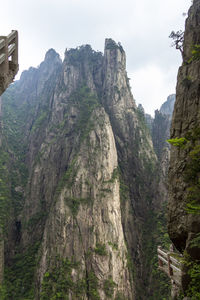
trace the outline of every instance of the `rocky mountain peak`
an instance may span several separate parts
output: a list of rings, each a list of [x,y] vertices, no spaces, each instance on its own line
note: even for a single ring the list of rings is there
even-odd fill
[[[6,243],[7,250],[5,259],[6,265],[13,259],[10,275],[6,280],[10,299],[26,299],[34,291],[34,299],[56,298],[60,294],[63,298],[84,299],[126,299],[130,300],[151,298],[157,285],[158,274],[154,262],[156,250],[157,222],[154,218],[155,207],[154,203],[159,193],[154,179],[157,166],[157,158],[154,151],[150,134],[146,126],[143,115],[137,108],[131,92],[126,71],[126,58],[123,48],[112,40],[106,39],[104,54],[93,50],[90,45],[84,45],[77,48],[66,50],[63,63],[53,48],[48,51],[44,60],[37,69],[33,68],[23,74],[23,82],[19,82],[6,92],[3,107],[5,127],[4,135],[8,137],[10,150],[5,157],[9,159],[9,153],[17,153],[12,155],[13,164],[8,167],[12,176],[10,185],[16,210],[10,218],[12,228],[11,232],[17,232],[17,240],[10,234]],[[23,262],[26,267],[26,277],[31,279],[24,284],[24,270],[20,270],[13,282],[12,273]],[[151,275],[153,269],[157,275],[153,279]],[[2,170],[5,163],[2,159]],[[11,283],[13,288],[9,289]]]
[[[145,111],[143,106],[141,105],[143,104],[138,104],[138,110],[140,110],[142,114],[144,114],[145,116]]]
[[[112,63],[116,63],[121,64],[122,69],[123,68],[126,68],[126,57],[125,52],[123,48],[120,43],[117,43],[113,40],[109,38],[105,40],[104,55],[106,57],[112,57]]]
[[[82,61],[85,60],[91,59],[91,63],[93,61],[96,56],[101,57],[102,55],[102,53],[98,51],[94,51],[90,45],[88,44],[85,45],[82,45],[76,48],[67,49],[66,48],[64,61],[69,63],[70,64],[77,64]]]
[[[163,151],[163,149],[168,149],[168,153],[170,147],[166,140],[169,139],[171,122],[173,111],[175,99],[175,95],[173,94],[168,96],[166,101],[162,104],[160,110],[156,110],[154,119],[152,119],[147,115],[145,115],[146,120],[147,124],[150,124],[149,128],[151,129],[154,148],[157,155],[160,160],[162,159]]]
[[[45,55],[44,61],[40,64],[39,69],[40,69],[40,73],[43,72],[47,73],[48,72],[49,74],[56,65],[61,65],[62,63],[62,61],[59,54],[53,49],[52,48],[48,50]]]
[[[105,38],[105,50],[111,50],[120,49],[120,51],[124,52],[123,48],[119,42],[117,43],[112,39],[111,38],[107,38],[106,40]]]
[[[167,102],[166,100],[162,105],[160,109],[160,113],[164,114],[165,115],[170,115],[168,116],[172,117],[174,107],[175,99],[175,94],[171,94],[173,95],[169,95],[167,98]]]
[[[51,61],[55,59],[60,59],[60,55],[52,48],[50,49],[46,52],[45,59],[43,60],[47,61]]]

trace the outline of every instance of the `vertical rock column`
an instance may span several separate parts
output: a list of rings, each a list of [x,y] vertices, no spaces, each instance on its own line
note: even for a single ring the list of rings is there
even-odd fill
[[[200,180],[200,159],[200,87],[200,16],[200,0],[194,0],[189,12],[185,30],[183,48],[183,64],[179,69],[177,83],[175,104],[171,130],[171,138],[178,142],[176,146],[172,146],[169,174],[169,218],[168,229],[170,237],[178,250],[184,254],[185,259],[188,263],[184,265],[182,280],[182,286],[185,293],[190,296],[195,296],[191,299],[197,299],[195,292],[199,287],[199,282],[193,277],[199,264],[200,256],[199,231],[200,233],[200,217],[199,213],[200,209],[200,188],[199,184]]]

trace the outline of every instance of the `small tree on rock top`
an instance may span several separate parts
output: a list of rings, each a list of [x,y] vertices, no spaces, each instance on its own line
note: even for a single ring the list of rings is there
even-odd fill
[[[172,31],[169,36],[169,38],[172,38],[173,40],[173,42],[171,46],[175,47],[177,49],[181,52],[182,58],[183,56],[183,46],[184,36],[184,32],[181,30],[176,32],[174,31]]]

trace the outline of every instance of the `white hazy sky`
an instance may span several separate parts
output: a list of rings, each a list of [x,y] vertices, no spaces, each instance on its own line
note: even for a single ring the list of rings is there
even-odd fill
[[[153,114],[154,110],[160,107],[169,94],[175,93],[176,78],[178,68],[181,63],[181,57],[179,52],[170,46],[172,41],[168,37],[172,30],[176,31],[184,28],[185,19],[182,14],[187,13],[188,9],[191,4],[191,0],[105,0],[99,1],[93,0],[0,0],[1,13],[0,22],[0,35],[8,35],[13,28],[19,31],[19,55],[20,73],[31,66],[37,67],[43,60],[48,49],[53,48],[63,57],[64,52],[66,48],[72,48],[84,44],[90,44],[93,49],[103,51],[105,38],[111,38],[121,43],[126,52],[128,76],[131,80],[132,91],[137,103],[142,103],[147,113]]]

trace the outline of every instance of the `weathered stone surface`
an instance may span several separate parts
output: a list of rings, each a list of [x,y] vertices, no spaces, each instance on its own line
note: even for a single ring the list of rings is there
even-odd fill
[[[151,132],[154,150],[157,155],[158,159],[158,171],[159,173],[158,188],[160,195],[157,202],[157,207],[162,207],[159,205],[162,205],[168,201],[168,193],[167,189],[168,173],[170,154],[170,145],[167,141],[170,136],[170,132],[171,122],[173,111],[175,99],[175,95],[173,94],[168,96],[166,101],[161,105],[160,110],[156,110],[154,118],[145,114],[145,120],[150,131]]]
[[[174,107],[174,105],[176,96],[177,95],[173,94],[168,96],[166,101],[164,102],[160,108],[160,112],[165,115],[169,115],[171,118],[173,113]]]
[[[39,270],[39,277],[42,280],[45,271],[47,271],[50,263],[47,257],[55,257],[56,253],[62,253],[63,257],[73,258],[81,264],[78,275],[76,270],[73,278],[85,278],[86,273],[92,271],[98,277],[100,299],[107,299],[103,289],[104,281],[110,278],[116,283],[117,288],[113,295],[114,298],[118,290],[128,299],[132,299],[133,297],[131,290],[127,266],[127,252],[121,220],[119,184],[119,178],[112,179],[118,165],[117,156],[113,134],[108,117],[103,109],[99,108],[93,114],[92,119],[96,124],[85,141],[81,145],[79,150],[76,154],[76,160],[73,167],[76,172],[74,179],[74,183],[72,187],[65,185],[58,198],[55,205],[52,206],[50,212],[45,228],[42,246],[42,255]],[[72,209],[70,202],[72,198],[75,199],[83,199],[76,211],[72,213]],[[99,243],[106,246],[106,253],[103,257],[94,251]],[[112,245],[116,245],[115,250]]]
[[[18,32],[14,30],[12,30],[12,31],[7,37],[5,36],[0,36],[0,39],[2,43],[3,41],[3,45],[1,45],[1,53],[4,57],[0,64],[0,97],[2,94],[8,87],[13,81],[15,76],[17,73],[19,69],[18,60]],[[9,51],[11,46],[13,46],[14,45],[13,51],[10,55]]]
[[[35,299],[40,299],[47,289],[56,288],[55,282],[65,280],[68,298],[79,299],[73,285],[83,283],[81,299],[91,299],[92,284],[96,285],[94,291],[99,299],[118,298],[123,295],[126,299],[147,299],[155,294],[151,283],[157,284],[157,278],[152,277],[153,262],[156,254],[157,222],[154,218],[154,209],[159,197],[155,174],[157,161],[149,131],[146,126],[144,116],[140,114],[132,96],[126,72],[126,60],[125,53],[121,45],[117,44],[111,39],[106,39],[104,55],[95,51],[88,45],[66,51],[63,64],[55,51],[51,49],[38,69],[32,68],[22,74],[21,79],[4,96],[11,100],[4,109],[9,117],[15,98],[15,109],[14,120],[17,124],[17,145],[22,145],[23,153],[22,160],[27,168],[25,185],[18,182],[11,188],[21,195],[20,208],[13,216],[13,226],[18,238],[6,256],[6,261],[12,261],[15,253],[26,256],[29,249],[35,249]],[[69,260],[73,266],[69,274],[65,274],[61,280],[61,263]],[[21,158],[13,154],[13,160],[21,164]],[[8,128],[15,129],[14,123],[9,119]],[[15,154],[16,143],[10,152]],[[95,282],[91,282],[91,273]],[[77,263],[76,267],[71,262]]]
[[[163,103],[159,111],[157,109],[155,112],[155,116],[152,127],[152,138],[155,151],[159,159],[163,158],[162,157],[162,153],[163,149],[169,149],[169,145],[166,141],[168,138],[169,140],[171,122],[174,105],[175,99],[175,95],[172,95],[168,96],[167,101]]]
[[[169,220],[169,233],[176,246],[179,250],[184,251],[188,237],[190,232],[200,232],[200,227],[199,217],[186,213],[185,208],[186,202],[186,195],[187,183],[184,179],[184,171],[188,157],[187,149],[182,151],[173,146],[171,151],[170,172],[169,176],[170,188]],[[177,94],[172,122],[171,134],[171,138],[179,137],[186,137],[189,130],[193,130],[195,127],[199,127],[200,113],[200,109],[199,92],[198,87],[200,83],[199,76],[199,68],[200,62],[197,60],[187,64],[183,63],[179,70],[177,86]],[[194,4],[190,10],[186,25],[184,45],[184,58],[187,62],[191,57],[191,46],[199,43],[197,31],[200,25],[199,21],[199,1],[194,1]],[[188,76],[191,78],[189,87],[184,84],[184,79]]]
[[[118,156],[119,166],[122,173],[121,177],[122,187],[125,186],[128,192],[125,196],[126,200],[123,201],[121,206],[123,226],[130,253],[133,258],[135,269],[135,283],[138,288],[136,298],[148,298],[153,292],[150,287],[147,291],[144,285],[144,281],[150,286],[152,281],[151,272],[151,265],[147,259],[148,255],[145,251],[146,249],[146,243],[152,243],[151,234],[147,234],[150,228],[147,224],[151,217],[149,213],[157,201],[153,191],[157,190],[151,176],[155,170],[157,161],[149,131],[146,126],[144,117],[138,109],[131,93],[129,83],[126,72],[126,58],[125,53],[122,47],[108,38],[105,43],[104,78],[103,88],[104,92],[102,100],[106,111],[108,113],[113,130]]]
[[[187,212],[187,205],[189,202],[188,194],[189,192],[188,188],[191,188],[191,181],[192,175],[189,177],[186,176],[192,159],[190,152],[196,148],[193,147],[198,147],[200,140],[199,135],[194,133],[200,126],[200,95],[199,91],[200,81],[200,62],[199,57],[195,58],[192,53],[193,46],[200,44],[200,1],[194,0],[192,6],[189,11],[188,17],[186,23],[183,48],[183,63],[178,72],[178,79],[176,91],[176,100],[175,104],[171,130],[171,138],[190,138],[188,134],[192,134],[194,140],[187,142],[187,147],[176,147],[172,146],[169,173],[169,223],[168,227],[170,237],[179,251],[190,254],[193,260],[199,259],[199,249],[192,252],[191,243],[200,231],[200,215]],[[188,286],[188,279],[183,277],[183,289],[186,290]],[[198,181],[199,174],[196,174],[194,179]],[[186,277],[187,277],[187,266],[184,271]],[[199,163],[197,159],[196,164],[196,168]],[[199,199],[197,199],[197,206],[199,203]]]
[[[128,255],[121,218],[119,173],[118,168],[118,159],[113,131],[107,114],[102,106],[99,98],[100,88],[102,94],[102,54],[94,52],[90,46],[84,46],[77,49],[72,49],[66,52],[63,64],[54,50],[48,51],[44,61],[37,70],[33,68],[22,74],[21,79],[18,83],[16,98],[18,109],[28,105],[33,112],[27,118],[23,126],[24,138],[28,144],[26,159],[29,175],[25,191],[25,201],[22,211],[16,218],[23,224],[19,242],[21,249],[25,249],[37,242],[41,243],[39,256],[40,260],[37,268],[36,299],[40,299],[41,285],[45,272],[51,272],[57,263],[55,258],[58,254],[61,259],[76,260],[80,268],[72,270],[73,280],[79,282],[83,279],[86,283],[85,289],[82,294],[83,299],[88,299],[90,286],[90,273],[97,278],[98,284],[95,292],[99,294],[100,299],[108,299],[108,291],[105,291],[105,284],[111,285],[112,297],[123,294],[126,299],[134,299],[134,290],[131,280],[127,259]],[[14,190],[21,191],[21,187],[17,186]],[[72,292],[68,292],[70,298]],[[12,252],[8,255],[12,257]]]
[[[8,87],[14,80],[15,76],[17,73],[19,69],[18,63],[17,65],[13,64],[10,69],[8,74],[4,75],[0,74],[0,95],[2,95]]]

